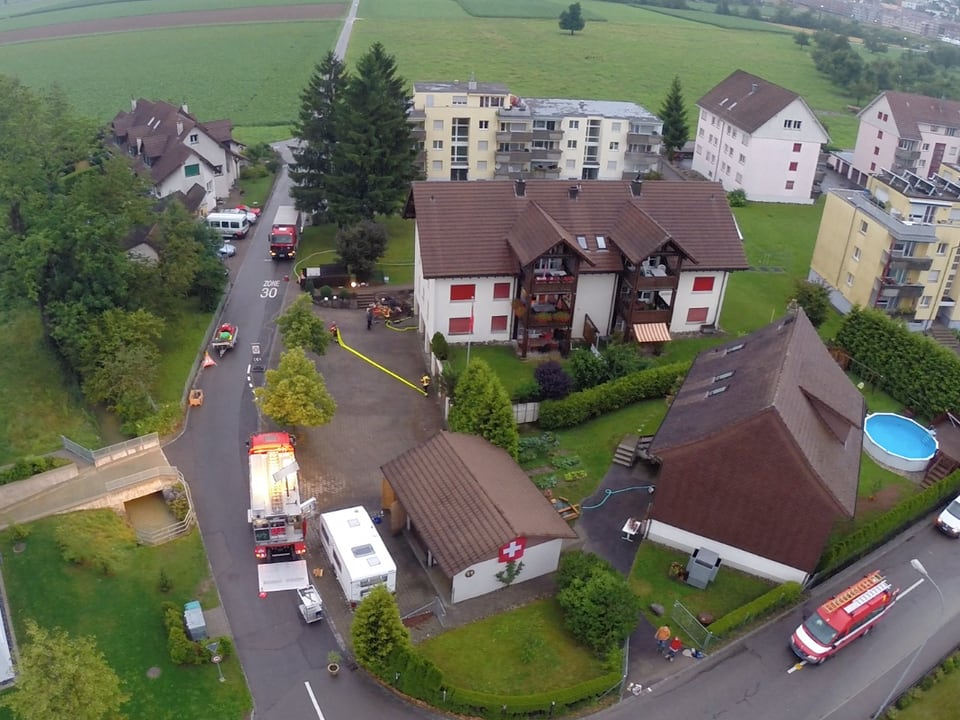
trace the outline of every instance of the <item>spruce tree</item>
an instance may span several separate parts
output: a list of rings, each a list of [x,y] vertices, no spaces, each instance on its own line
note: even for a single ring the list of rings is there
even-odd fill
[[[662,136],[663,144],[671,160],[676,151],[682,148],[689,138],[689,128],[687,122],[687,115],[679,76],[675,76],[671,84],[668,94],[660,111],[660,117],[663,122]]]
[[[451,409],[448,420],[450,430],[478,435],[507,451],[515,460],[519,455],[519,435],[508,393],[498,378],[485,361],[473,359],[456,383],[456,400]]]
[[[316,216],[319,221],[327,221],[327,194],[325,182],[330,171],[334,149],[337,143],[336,125],[335,120],[343,91],[349,76],[342,61],[331,51],[315,68],[308,85],[301,93],[301,105],[298,122],[294,128],[295,135],[301,142],[298,148],[293,151],[294,163],[288,172],[294,184],[292,191],[298,209]]]
[[[360,60],[344,91],[336,118],[337,143],[334,149],[332,167],[326,181],[330,218],[343,228],[364,219],[373,220],[377,214],[392,215],[400,209],[407,198],[410,183],[416,176],[415,160],[416,152],[408,119],[408,111],[412,104],[412,96],[406,91],[407,82],[398,76],[396,60],[377,42]]]
[[[359,663],[376,673],[383,671],[391,654],[398,649],[409,649],[411,644],[408,630],[403,624],[395,600],[384,584],[375,587],[361,602],[356,610],[351,627],[351,637],[356,658]]]

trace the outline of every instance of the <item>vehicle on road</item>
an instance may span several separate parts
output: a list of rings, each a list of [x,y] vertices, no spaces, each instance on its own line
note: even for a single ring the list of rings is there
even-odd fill
[[[894,603],[898,590],[894,590],[888,580],[878,571],[874,571],[821,605],[812,615],[803,622],[792,635],[790,644],[793,651],[801,660],[811,664],[820,664],[854,640],[870,632],[878,621]]]
[[[252,526],[255,546],[254,552],[257,559],[268,563],[278,560],[299,560],[306,552],[306,518],[301,505],[298,476],[299,467],[295,459],[293,435],[283,432],[253,434],[248,443],[249,480],[250,484],[250,508],[248,512],[248,521]]]
[[[941,512],[936,521],[936,528],[948,536],[954,538],[960,537],[960,496],[958,496]]]
[[[221,358],[226,351],[234,348],[237,339],[238,329],[236,325],[229,323],[222,323],[217,330],[212,343],[212,347],[218,352]]]
[[[231,257],[235,256],[236,252],[236,246],[225,242],[218,250],[218,254],[222,257]]]
[[[302,214],[293,206],[280,206],[275,216],[269,237],[270,254],[272,259],[295,258],[303,226]]]
[[[241,204],[234,207],[235,210],[240,210],[246,213],[251,224],[255,224],[261,215],[262,209],[258,206],[252,206]]]
[[[392,593],[396,593],[396,565],[381,538],[371,517],[361,505],[320,514],[320,538],[347,601],[354,607],[377,586],[383,584]]]
[[[221,237],[231,239],[240,239],[245,237],[249,231],[250,225],[245,213],[239,212],[215,212],[206,216],[205,220],[208,226],[217,232]]]

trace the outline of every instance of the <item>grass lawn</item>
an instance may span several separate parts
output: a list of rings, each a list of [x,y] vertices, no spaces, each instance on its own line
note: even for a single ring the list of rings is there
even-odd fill
[[[674,561],[686,567],[689,554],[650,542],[644,542],[639,547],[629,579],[632,589],[643,601],[643,613],[655,624],[662,622],[649,609],[650,603],[659,603],[669,612],[676,599],[695,615],[705,611],[718,618],[760,596],[772,588],[776,584],[729,568],[721,566],[716,579],[703,591],[669,576],[669,568]]]
[[[201,311],[195,307],[186,309],[177,316],[166,319],[165,329],[159,344],[161,360],[158,370],[157,393],[155,400],[161,403],[180,402],[187,378],[193,363],[201,350],[200,345],[211,321],[211,313]]]
[[[100,447],[100,437],[95,419],[86,407],[77,387],[65,377],[63,369],[53,351],[45,342],[39,313],[35,308],[9,309],[0,315],[0,326],[4,336],[15,341],[7,343],[7,350],[0,355],[0,465],[9,463],[26,454],[41,454],[56,450],[61,446],[60,434],[89,447]]]
[[[240,187],[242,195],[242,202],[247,205],[264,207],[266,203],[274,184],[275,177],[272,173],[265,176],[252,179],[247,179],[240,181]],[[265,222],[272,222],[273,218],[261,218]]]
[[[211,665],[192,667],[174,667],[169,658],[160,605],[165,599],[180,605],[201,595],[209,583],[207,562],[197,529],[185,537],[156,548],[131,546],[122,550],[122,559],[114,576],[104,576],[94,570],[70,565],[63,560],[52,533],[60,519],[53,517],[32,523],[25,553],[10,553],[11,533],[0,534],[0,545],[4,552],[3,572],[16,632],[23,639],[25,619],[32,618],[42,627],[58,626],[74,635],[93,635],[109,664],[120,677],[130,699],[123,709],[127,717],[160,720],[240,720],[252,705],[237,658],[230,658],[222,667],[226,682],[219,683],[216,669]],[[172,581],[171,592],[164,594],[157,589],[161,567]],[[155,666],[162,670],[159,679],[147,679],[146,670]],[[8,711],[0,709],[0,718],[10,718]]]
[[[954,720],[960,703],[960,674],[955,671],[924,692],[920,698],[915,700],[906,708],[898,712],[896,716],[897,720]]]
[[[539,358],[529,358],[525,360],[518,357],[512,346],[504,345],[483,345],[475,344],[470,347],[470,360],[481,359],[487,363],[504,386],[511,397],[521,387],[534,380],[534,373],[537,367],[543,360]],[[467,346],[451,346],[449,362],[455,370],[463,371],[467,364]]]
[[[525,694],[569,687],[572,683],[586,681],[605,674],[608,670],[594,654],[577,643],[563,628],[562,612],[554,599],[547,599],[449,631],[418,644],[418,650],[440,668],[446,681],[452,685],[477,691],[504,694]]]

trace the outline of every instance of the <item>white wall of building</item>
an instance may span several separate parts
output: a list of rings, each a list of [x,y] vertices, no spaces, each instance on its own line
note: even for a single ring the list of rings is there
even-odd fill
[[[186,194],[194,184],[198,184],[205,189],[206,193],[199,209],[202,214],[214,211],[217,207],[216,178],[211,167],[197,154],[192,154],[162,182],[154,188],[158,198],[162,198],[179,190]],[[187,177],[185,168],[194,165],[199,165],[199,175]]]
[[[858,133],[853,155],[853,167],[866,175],[878,173],[883,169],[893,167],[894,155],[899,143],[900,136],[888,102],[884,94],[860,113]]]
[[[494,558],[476,564],[455,575],[452,581],[451,602],[456,603],[501,589],[505,586],[497,579],[496,574],[506,569],[506,563],[500,563],[495,556]],[[513,583],[520,583],[553,572],[557,569],[562,543],[562,539],[555,539],[535,545],[528,545],[521,560],[523,567]]]
[[[572,323],[571,334],[573,339],[579,339],[583,338],[584,321],[585,315],[589,315],[601,335],[608,335],[611,329],[610,324],[613,314],[617,281],[617,277],[612,274],[582,274],[578,275],[576,302]]]
[[[729,274],[722,271],[712,272],[681,272],[678,283],[677,296],[674,302],[673,318],[669,329],[671,333],[677,333],[698,332],[702,325],[714,324],[719,322],[719,315],[726,289]],[[708,291],[693,291],[694,280],[699,277],[713,277],[713,287]],[[707,308],[706,320],[698,320],[688,321],[688,313],[693,308]]]
[[[809,578],[806,572],[723,543],[653,520],[649,526],[647,539],[689,553],[698,548],[703,548],[714,552],[722,559],[721,569],[726,566],[778,582],[794,581],[802,584]]]

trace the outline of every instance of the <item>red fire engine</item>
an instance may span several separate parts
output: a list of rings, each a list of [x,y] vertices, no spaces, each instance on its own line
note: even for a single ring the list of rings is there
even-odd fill
[[[822,604],[792,635],[791,648],[800,659],[812,664],[820,664],[854,640],[868,633],[894,602],[898,590],[894,590],[886,578],[879,571],[875,571]]]

